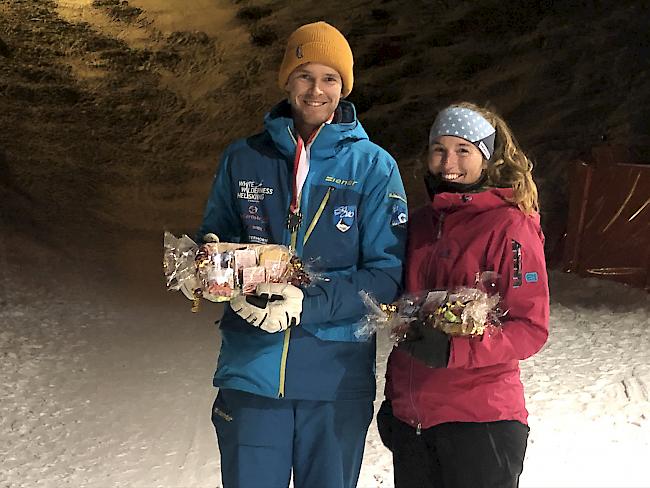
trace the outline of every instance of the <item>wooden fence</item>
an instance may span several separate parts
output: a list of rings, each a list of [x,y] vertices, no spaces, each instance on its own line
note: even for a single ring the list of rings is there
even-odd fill
[[[578,273],[585,276],[595,276],[623,282],[650,291],[650,164],[635,163],[626,148],[618,146],[602,146],[592,149],[592,161],[577,161],[572,164],[569,181],[570,202],[564,247],[563,266],[565,271]]]

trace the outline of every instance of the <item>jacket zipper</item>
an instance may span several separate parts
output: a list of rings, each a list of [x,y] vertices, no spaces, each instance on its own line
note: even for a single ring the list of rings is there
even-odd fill
[[[279,386],[278,397],[282,399],[285,395],[286,366],[291,331],[290,327],[285,330],[284,334],[283,347],[281,359],[280,370]]]
[[[438,240],[442,238],[443,225],[446,214],[444,212],[440,212],[437,224],[437,229],[436,240]]]
[[[303,239],[303,246],[305,245],[308,239],[313,231],[321,216],[327,204],[331,194],[335,187],[330,186],[327,191],[318,209],[307,230]]]
[[[412,381],[413,379],[413,359],[411,359],[410,364],[409,389],[410,399],[412,408],[415,414],[417,422],[416,429],[416,435],[421,435],[422,427],[419,414],[415,405],[413,397]],[[436,240],[440,240],[442,236],[443,229],[443,225],[446,215],[444,212],[440,212],[438,217],[436,233]]]
[[[421,424],[419,414],[415,405],[413,397],[413,390],[412,386],[413,376],[413,360],[411,357],[410,361],[409,382],[409,394],[411,405],[417,421],[416,431],[416,435],[420,436],[421,432]]]
[[[422,425],[420,419],[420,417],[414,402],[413,395],[412,383],[413,379],[413,359],[411,359],[410,364],[409,389],[410,398],[412,409],[415,414],[417,422],[416,429],[416,435],[421,435]],[[443,229],[443,225],[446,215],[444,212],[440,212],[438,216],[437,226],[436,233],[436,240],[440,240],[442,236]]]
[[[285,393],[286,367],[291,330],[289,327],[284,333],[283,348],[281,357],[280,372],[278,396],[280,398],[284,397]],[[329,187],[319,206],[317,211],[309,226],[307,231],[303,239],[303,246],[305,245],[313,230],[317,224],[326,206],[334,187]],[[298,229],[291,234],[291,248],[295,250],[296,246]]]

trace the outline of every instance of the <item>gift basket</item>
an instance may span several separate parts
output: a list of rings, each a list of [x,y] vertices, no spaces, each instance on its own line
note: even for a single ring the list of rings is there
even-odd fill
[[[253,294],[260,283],[290,283],[296,286],[309,285],[311,280],[301,261],[287,246],[271,244],[246,244],[218,242],[215,235],[211,235],[214,241],[198,245],[185,234],[179,238],[168,232],[164,233],[164,245],[163,268],[166,281],[166,285],[169,290],[181,290],[189,298],[193,300],[193,311],[197,311],[201,298],[216,302],[227,301],[240,294]]]
[[[389,304],[378,303],[371,295],[363,291],[359,294],[369,310],[357,332],[358,337],[370,336],[379,329],[389,329],[391,337],[396,343],[404,340],[412,322],[418,321],[427,326],[438,329],[451,336],[477,337],[497,330],[505,313],[500,309],[500,297],[497,291],[498,274],[492,272],[477,273],[475,287],[458,287],[451,290],[438,290],[401,296],[396,302]]]

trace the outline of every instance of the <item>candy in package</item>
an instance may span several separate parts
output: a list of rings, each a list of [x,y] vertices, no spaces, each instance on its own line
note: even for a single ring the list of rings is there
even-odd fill
[[[467,287],[459,287],[452,290],[439,290],[416,294],[405,295],[390,305],[380,304],[365,292],[361,292],[362,299],[370,311],[356,335],[367,336],[382,328],[389,328],[392,339],[398,342],[404,339],[413,321],[418,320],[429,326],[436,328],[452,336],[480,336],[499,327],[501,318],[505,315],[499,308],[500,298],[496,290],[497,275],[493,272],[484,272],[477,275],[475,288]]]
[[[298,286],[311,284],[311,278],[305,270],[299,258],[293,254],[287,246],[271,244],[266,245],[213,242],[198,245],[185,235],[179,238],[168,232],[164,234],[164,253],[163,266],[168,290],[190,290],[196,307],[200,298],[216,302],[227,301],[241,293],[248,294],[254,293],[258,284],[268,282],[281,283],[285,282]]]
[[[164,232],[164,239],[163,270],[165,277],[167,288],[171,290],[179,290],[182,285],[186,284],[188,288],[193,289],[200,286],[194,265],[194,261],[198,248],[195,242],[185,234],[179,238],[168,232]]]
[[[367,309],[368,313],[364,316],[355,333],[357,337],[364,339],[368,338],[379,330],[387,329],[391,331],[391,336],[398,335],[400,330],[408,328],[408,324],[413,321],[418,319],[419,312],[424,302],[424,297],[413,294],[402,295],[398,300],[390,304],[379,303],[372,295],[367,292],[362,290],[359,294]]]
[[[425,323],[446,333],[453,336],[476,336],[483,335],[488,328],[498,325],[500,312],[498,308],[499,298],[498,294],[490,295],[485,291],[475,288],[462,287],[442,296],[427,297],[423,306],[421,315]]]

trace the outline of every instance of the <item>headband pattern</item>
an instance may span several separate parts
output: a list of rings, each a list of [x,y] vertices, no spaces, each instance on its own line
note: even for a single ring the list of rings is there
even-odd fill
[[[460,137],[475,145],[481,152],[487,161],[489,160],[494,150],[494,144],[496,129],[479,113],[467,108],[454,106],[455,107],[449,107],[439,112],[431,128],[429,135],[429,145],[433,144],[436,138],[444,135]]]

